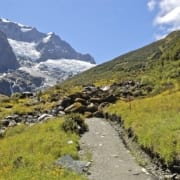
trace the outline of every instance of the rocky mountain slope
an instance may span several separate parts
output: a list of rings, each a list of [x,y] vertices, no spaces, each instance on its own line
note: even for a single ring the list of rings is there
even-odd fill
[[[7,39],[5,34],[4,33],[0,31],[0,73],[7,72],[9,70],[14,70],[18,68],[19,66],[19,65],[18,61],[17,61],[14,53]]]
[[[1,65],[0,69],[0,73],[5,73],[7,74],[0,74],[0,85],[4,88],[1,88],[0,93],[8,95],[15,92],[29,91],[33,91],[47,87],[53,85],[77,74],[90,68],[95,66],[95,62],[92,56],[88,54],[82,54],[77,52],[66,42],[62,40],[59,36],[54,33],[47,33],[47,34],[40,32],[35,28],[10,21],[4,18],[0,18],[0,27],[2,39],[0,39],[0,44],[3,49],[0,50],[4,52],[0,54]],[[8,68],[9,69],[15,70],[20,67],[20,69],[16,72],[7,73]],[[37,78],[39,83],[36,83]],[[7,37],[3,36],[4,33]],[[15,81],[11,80],[15,78]],[[6,42],[7,46],[4,45]],[[6,66],[3,65],[5,62]]]

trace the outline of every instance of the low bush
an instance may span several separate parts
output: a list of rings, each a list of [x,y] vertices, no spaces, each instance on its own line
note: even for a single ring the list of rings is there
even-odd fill
[[[88,127],[84,120],[80,114],[75,114],[74,113],[67,115],[65,118],[65,120],[63,124],[62,125],[63,130],[66,132],[73,132],[77,134],[82,134],[88,130]]]

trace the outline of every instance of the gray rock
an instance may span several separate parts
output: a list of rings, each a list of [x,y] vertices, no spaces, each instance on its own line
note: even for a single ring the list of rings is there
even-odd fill
[[[86,100],[82,98],[77,98],[73,101],[78,102],[79,102],[83,104],[86,104]]]
[[[63,99],[58,102],[59,106],[63,107],[64,108],[65,108],[71,105],[72,103],[72,101],[70,97],[64,96]]]
[[[46,120],[53,117],[52,115],[48,114],[42,114],[38,119],[38,121],[41,121]]]
[[[94,103],[90,103],[87,107],[87,111],[92,112],[94,112],[98,110],[98,108]]]
[[[13,127],[17,125],[17,124],[15,120],[11,120],[9,124],[9,127]]]
[[[66,155],[58,159],[55,163],[55,164],[64,168],[70,169],[78,173],[80,173],[87,172],[89,167],[91,163],[92,162],[88,162],[75,160],[69,155]]]
[[[93,113],[94,118],[95,117],[102,118],[104,117],[103,112],[99,111],[97,111]]]
[[[65,112],[63,111],[59,111],[58,114],[61,115],[65,115]]]
[[[8,126],[10,122],[8,119],[3,119],[5,120],[1,120],[0,123],[2,126],[8,127]]]
[[[66,108],[64,111],[66,113],[71,113],[75,112],[82,113],[86,110],[86,107],[80,103],[78,102],[76,102]]]

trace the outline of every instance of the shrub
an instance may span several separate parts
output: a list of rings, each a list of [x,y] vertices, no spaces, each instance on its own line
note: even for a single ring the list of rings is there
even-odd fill
[[[82,134],[88,130],[88,127],[84,120],[80,114],[70,114],[66,116],[63,124],[62,125],[63,130],[66,132],[73,132],[80,135],[81,134]]]

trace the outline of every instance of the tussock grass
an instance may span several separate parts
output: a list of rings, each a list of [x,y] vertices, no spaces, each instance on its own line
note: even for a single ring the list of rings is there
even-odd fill
[[[78,157],[78,152],[77,150],[79,137],[73,133],[65,133],[62,129],[62,123],[65,121],[61,118],[56,118],[58,119],[50,120],[42,124],[37,124],[31,127],[24,125],[17,126],[8,130],[4,138],[0,139],[0,180],[18,180],[33,179],[38,180],[61,179],[70,180],[75,179],[75,180],[85,179],[74,173],[64,169],[56,167],[53,162],[63,155],[68,154],[77,159]],[[73,141],[73,144],[68,144],[69,139]]]

